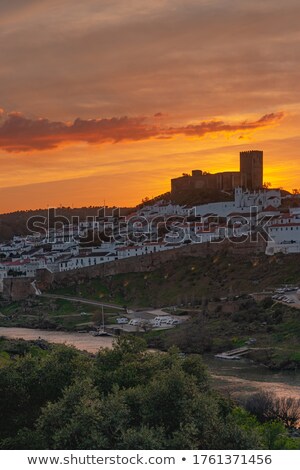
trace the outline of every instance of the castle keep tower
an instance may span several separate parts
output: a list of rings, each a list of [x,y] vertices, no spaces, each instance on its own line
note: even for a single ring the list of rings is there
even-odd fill
[[[247,151],[240,152],[240,172],[242,177],[245,182],[246,188],[250,190],[255,190],[259,189],[263,187],[263,151],[255,150]]]
[[[203,191],[207,190],[224,191],[231,191],[239,187],[253,191],[263,188],[263,151],[258,150],[240,151],[240,171],[225,171],[211,174],[200,170],[193,170],[191,174],[183,173],[181,177],[173,178],[171,181],[171,191],[173,196],[178,195],[186,191]]]

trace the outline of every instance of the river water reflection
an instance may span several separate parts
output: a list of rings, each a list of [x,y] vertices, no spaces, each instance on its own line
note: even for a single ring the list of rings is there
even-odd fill
[[[300,371],[273,371],[263,366],[251,362],[244,359],[237,361],[233,361],[218,359],[211,357],[204,357],[204,360],[210,371],[212,377],[212,381],[215,387],[223,391],[227,392],[233,397],[250,394],[261,390],[270,391],[275,393],[279,396],[288,396],[300,398]]]
[[[212,382],[215,388],[229,393],[232,397],[236,397],[252,393],[262,389],[272,391],[281,396],[290,396],[300,398],[300,371],[285,371],[275,372],[261,366],[242,359],[239,361],[228,361],[222,360],[209,356],[204,356],[204,360],[210,371],[212,378]],[[111,348],[113,344],[113,338],[109,337],[93,337],[87,333],[61,332],[22,328],[0,328],[0,336],[5,336],[12,339],[21,338],[25,340],[36,340],[40,338],[50,342],[62,344],[72,345],[81,350],[85,350],[91,353],[95,353],[101,348]]]

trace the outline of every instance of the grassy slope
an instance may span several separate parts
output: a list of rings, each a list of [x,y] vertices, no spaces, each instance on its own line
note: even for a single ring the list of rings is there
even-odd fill
[[[37,298],[21,302],[14,302],[1,307],[0,311],[2,315],[0,318],[0,326],[12,327],[16,326],[47,329],[80,330],[88,329],[95,323],[101,323],[102,319],[101,307],[86,304],[82,304],[62,299],[47,299]],[[113,323],[117,315],[110,308],[105,308],[105,312],[106,322]],[[85,311],[85,315],[80,314]]]
[[[199,308],[195,310],[193,325],[189,324],[165,335],[158,333],[150,333],[150,343],[159,346],[177,344],[183,349],[201,352],[208,350],[216,352],[243,345],[248,338],[254,336],[257,340],[257,350],[252,353],[252,358],[274,367],[289,367],[300,366],[300,311],[281,305],[272,305],[266,309],[261,306],[239,306],[237,312],[227,313],[208,311],[205,306],[207,302],[222,297],[231,297],[260,291],[287,283],[300,284],[299,256],[285,256],[267,257],[263,255],[243,258],[224,255],[204,258],[188,258],[163,265],[152,273],[135,273],[118,275],[103,279],[94,279],[79,285],[62,289],[62,293],[75,294],[87,298],[100,299],[134,307],[180,305],[184,308],[193,306]]]
[[[90,280],[76,286],[65,287],[56,291],[58,293],[75,295],[98,300],[109,301],[139,307],[150,306],[157,307],[178,304],[186,304],[190,302],[194,304],[201,303],[204,298],[230,296],[251,293],[286,283],[300,283],[299,255],[291,256],[285,256],[267,257],[263,255],[243,258],[223,254],[215,257],[199,258],[186,258],[164,264],[158,269],[152,272],[122,274],[109,277]]]
[[[209,312],[205,309],[203,314],[195,313],[190,322],[182,327],[166,333],[160,339],[161,345],[167,347],[174,343],[187,352],[211,352],[215,353],[243,346],[251,338],[255,338],[256,343],[252,345],[249,357],[257,362],[263,363],[272,368],[286,368],[293,369],[300,368],[300,311],[276,302],[269,306],[264,305],[264,301],[258,304],[250,299],[236,301],[237,307],[236,311],[231,313],[225,313],[221,311],[221,303],[215,307],[215,311]],[[150,332],[149,339],[153,341]]]
[[[241,258],[224,255],[211,258],[187,258],[165,264],[152,273],[132,273],[91,280],[76,286],[65,287],[57,292],[117,303],[134,307],[158,307],[172,305],[181,305],[183,309],[194,307],[195,312],[192,316],[193,325],[188,324],[167,335],[166,345],[177,343],[182,349],[203,352],[209,350],[216,352],[242,345],[251,336],[257,339],[257,351],[252,353],[254,359],[271,365],[284,367],[300,363],[300,311],[280,305],[270,306],[266,309],[261,306],[239,306],[231,312],[222,312],[222,305],[211,308],[212,302],[217,298],[246,294],[287,283],[300,284],[299,256],[278,256],[274,257],[258,256]],[[24,309],[24,304],[12,304],[0,309],[5,318],[0,318],[0,324],[8,326],[32,326],[44,328],[85,329],[84,324],[99,319],[99,307],[78,304],[63,300],[39,300]],[[150,333],[150,341],[158,339],[157,344],[166,342],[160,333]],[[112,323],[115,317],[112,312],[107,312],[107,322]],[[88,312],[87,316],[79,316],[82,311]]]

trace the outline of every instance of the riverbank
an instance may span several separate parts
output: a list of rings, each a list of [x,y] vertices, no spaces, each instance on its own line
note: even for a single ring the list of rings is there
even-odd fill
[[[245,359],[238,361],[224,361],[220,359],[216,359],[211,355],[204,354],[203,359],[210,373],[212,386],[224,394],[227,394],[234,399],[239,399],[263,389],[273,392],[277,395],[282,396],[289,396],[297,398],[300,396],[300,371],[286,371],[274,372],[262,366]],[[94,337],[86,333],[78,333],[60,332],[19,328],[0,328],[0,336],[4,336],[9,339],[23,339],[27,341],[31,341],[42,339],[51,343],[64,344],[69,345],[81,350],[94,354],[101,348],[105,348],[112,349],[114,340],[110,337]]]
[[[174,344],[184,353],[217,354],[243,347],[249,348],[248,358],[273,370],[300,370],[300,319],[299,310],[276,302],[269,297],[260,302],[256,302],[252,297],[229,300],[219,300],[209,302],[201,308],[188,309],[190,320],[174,330],[167,332],[147,332],[147,340],[149,345],[156,348],[166,350]]]
[[[288,397],[299,398],[300,394],[300,371],[290,371],[286,370],[278,371],[274,371],[247,359],[242,359],[238,361],[227,361],[215,358],[210,355],[204,355],[203,359],[210,372],[212,382],[215,389],[220,390],[223,394],[227,394],[234,399],[246,398],[253,393],[263,390],[272,392],[281,397]]]
[[[61,344],[65,344],[69,346],[73,346],[80,350],[86,351],[93,354],[99,351],[100,348],[107,348],[112,349],[113,343],[113,337],[96,337],[86,333],[75,333],[51,331],[37,329],[19,328],[6,328],[0,327],[0,336],[3,336],[8,339],[23,339],[27,341],[32,341],[41,339],[51,343]]]
[[[183,305],[169,308],[170,314],[177,315],[179,320],[188,316],[188,320],[169,331],[159,331],[148,325],[146,331],[138,331],[146,340],[150,348],[166,351],[173,345],[177,346],[182,352],[204,354],[208,353],[217,354],[233,349],[251,345],[248,358],[259,364],[265,364],[269,369],[278,370],[300,370],[300,321],[299,310],[277,302],[268,297],[258,303],[251,296],[239,296],[228,298],[203,299],[202,305]],[[31,328],[56,332],[69,332],[88,331],[102,323],[102,309],[98,302],[82,298],[80,302],[65,298],[46,298],[36,297],[25,301],[12,303],[4,302],[0,305],[0,326],[9,328],[16,327]],[[105,306],[104,310],[105,324],[116,325],[120,312],[111,306]],[[137,316],[141,315],[140,309],[135,312]]]

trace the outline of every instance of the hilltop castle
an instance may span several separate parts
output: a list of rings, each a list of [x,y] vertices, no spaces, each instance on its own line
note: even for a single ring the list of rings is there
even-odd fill
[[[171,191],[173,195],[186,190],[207,189],[226,190],[224,191],[232,190],[237,187],[240,187],[251,190],[257,190],[263,188],[263,151],[257,150],[240,152],[240,171],[229,171],[212,174],[204,172],[200,170],[193,170],[191,175],[184,174],[180,177],[171,180]]]

